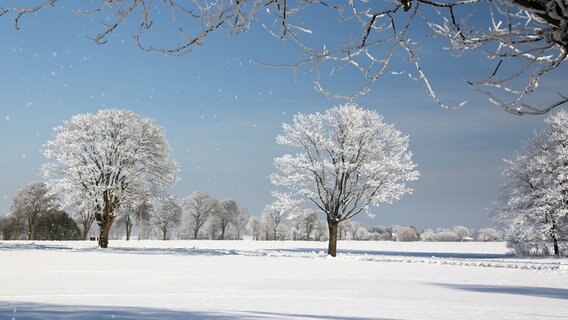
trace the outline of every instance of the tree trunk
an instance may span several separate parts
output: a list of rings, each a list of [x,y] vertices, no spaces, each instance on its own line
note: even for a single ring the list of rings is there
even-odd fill
[[[222,226],[221,229],[221,233],[220,240],[225,240],[225,231],[226,227],[224,226]]]
[[[328,220],[329,239],[328,246],[328,254],[332,256],[332,257],[336,257],[337,251],[338,228],[338,222]]]
[[[200,228],[196,227],[194,229],[193,239],[196,240],[197,240],[199,233],[199,229]]]
[[[167,240],[167,228],[162,228],[163,236],[162,240],[164,241]]]
[[[108,240],[111,227],[114,221],[114,217],[108,215],[104,215],[103,218],[103,222],[102,220],[100,224],[100,229],[99,246],[102,248],[107,248],[108,246]]]
[[[554,251],[554,255],[558,257],[560,256],[557,233],[557,225],[555,221],[553,219],[551,231],[551,236],[553,244]]]
[[[32,225],[29,226],[28,236],[28,240],[34,240],[34,232],[35,234],[34,226]]]
[[[28,218],[28,240],[34,240],[35,236],[35,229],[36,225],[35,221],[31,218]]]
[[[86,222],[82,222],[83,230],[82,236],[83,240],[88,240],[88,235],[90,228],[91,224]]]
[[[128,241],[130,240],[132,228],[133,224],[130,217],[128,217],[125,219],[126,235],[126,240]]]

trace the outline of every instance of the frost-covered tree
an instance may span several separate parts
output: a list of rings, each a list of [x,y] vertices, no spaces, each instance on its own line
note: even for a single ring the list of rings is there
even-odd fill
[[[37,223],[41,216],[46,214],[51,210],[58,210],[59,206],[59,200],[56,194],[51,191],[45,182],[33,182],[28,185],[18,192],[14,198],[11,209],[13,215],[26,222],[26,232],[29,240],[35,240],[35,234]]]
[[[170,149],[163,130],[152,119],[139,116],[133,112],[125,110],[107,109],[94,114],[79,114],[55,128],[55,139],[47,142],[43,154],[54,161],[43,166],[43,174],[50,179],[54,189],[62,194],[64,203],[71,206],[81,203],[81,207],[92,210],[100,229],[99,245],[103,248],[107,248],[109,233],[120,207],[124,202],[144,196],[155,198],[164,194],[165,190],[176,181],[177,164],[170,157]]]
[[[227,230],[230,224],[234,221],[236,216],[238,215],[239,209],[238,205],[235,200],[231,199],[226,199],[221,201],[220,210],[216,211],[214,215],[215,222],[219,228],[220,232],[219,240],[225,240],[227,234]]]
[[[217,212],[216,212],[214,216],[210,219],[207,222],[204,226],[206,230],[207,236],[209,239],[214,240],[220,239],[220,223],[218,219],[216,218]]]
[[[453,231],[458,237],[460,241],[463,241],[467,239],[467,238],[471,238],[471,230],[464,226],[454,226]]]
[[[143,227],[143,224],[149,223],[152,215],[153,207],[151,203],[147,199],[143,198],[136,199],[132,198],[127,201],[123,203],[120,207],[118,215],[119,218],[117,222],[120,226],[124,226],[125,230],[126,240],[129,241],[131,237],[134,226],[138,226],[139,232],[138,238],[140,239],[140,231]]]
[[[300,201],[306,201],[318,208],[326,215],[329,233],[328,254],[336,256],[338,228],[338,224],[363,212],[370,214],[369,206],[378,206],[382,203],[392,203],[413,190],[405,183],[418,179],[419,174],[412,160],[412,154],[408,149],[409,139],[391,125],[385,123],[377,112],[363,109],[353,103],[328,109],[325,113],[306,114],[298,114],[294,116],[292,124],[283,124],[284,133],[277,137],[277,144],[298,148],[298,154],[288,154],[275,158],[275,166],[278,172],[271,175],[271,183],[284,188],[288,191],[279,195]]]
[[[280,225],[285,217],[286,212],[284,208],[279,207],[273,204],[270,204],[265,207],[263,215],[263,220],[266,226],[271,232],[271,236],[272,240],[277,240],[278,236],[277,237],[277,232]]]
[[[297,201],[293,199],[287,194],[280,194],[276,192],[273,192],[273,196],[274,196],[278,199],[265,207],[263,214],[263,219],[266,228],[271,231],[272,235],[272,240],[277,240],[278,238],[277,234],[280,226],[284,219],[290,218],[294,217],[291,215],[297,214],[303,211],[296,209]],[[267,238],[268,241],[268,235]]]
[[[542,106],[528,106],[526,97],[538,89],[541,78],[563,65],[568,54],[568,0],[378,0],[374,1],[356,0],[319,1],[257,0],[180,1],[122,0],[77,1],[59,0],[39,0],[1,4],[0,16],[12,16],[16,30],[22,27],[22,17],[36,14],[43,8],[69,9],[81,15],[94,15],[102,22],[100,33],[90,36],[98,44],[105,44],[117,30],[134,25],[134,39],[142,50],[177,56],[188,54],[201,45],[216,30],[227,30],[234,34],[245,32],[257,26],[266,30],[277,39],[297,46],[299,54],[295,62],[284,66],[297,70],[315,72],[314,87],[327,95],[339,95],[326,89],[324,74],[342,75],[351,72],[361,73],[361,87],[351,94],[355,96],[367,93],[376,81],[392,75],[407,75],[423,84],[428,94],[437,104],[447,107],[434,90],[436,84],[427,75],[439,73],[445,67],[437,65],[430,66],[423,62],[427,55],[420,57],[420,48],[426,42],[455,56],[463,55],[466,60],[470,55],[486,57],[485,76],[473,75],[474,79],[465,81],[488,97],[489,101],[514,114],[541,114],[568,101],[567,92],[561,92]],[[154,31],[174,32],[180,37],[155,37]],[[169,12],[172,19],[164,19],[161,12]],[[283,61],[267,61],[276,65]],[[335,37],[327,36],[332,29]]]
[[[192,230],[193,239],[198,239],[200,230],[214,213],[221,210],[220,204],[218,200],[203,192],[195,192],[183,199],[182,208],[187,212],[189,228]]]
[[[460,241],[460,239],[458,235],[454,232],[449,230],[450,229],[440,229],[435,233],[434,238],[435,241],[446,242],[453,242]]]
[[[490,241],[502,241],[502,236],[500,232],[497,229],[493,228],[482,228],[478,231],[477,240],[477,241],[481,241],[485,242]]]
[[[82,234],[81,238],[84,240],[88,239],[90,229],[95,220],[95,215],[94,211],[91,210],[86,208],[82,208],[78,207],[80,208],[75,208],[78,210],[75,214],[77,220],[79,224],[82,228]]]
[[[243,236],[243,231],[247,231],[246,230],[250,217],[250,215],[246,209],[242,208],[240,208],[234,218],[233,224],[234,224],[236,232],[236,239],[238,240],[242,240]]]
[[[364,241],[369,240],[370,234],[368,228],[364,226],[360,225],[359,225],[356,230],[354,239],[356,240],[360,240]]]
[[[124,227],[125,231],[126,241],[130,240],[132,229],[134,225],[134,215],[135,205],[129,201],[127,202],[123,202],[118,210],[118,214],[117,215],[118,219],[115,223],[115,228],[119,227]]]
[[[433,231],[434,230],[427,228],[429,229],[425,229],[420,235],[420,240],[425,241],[434,241],[435,239],[435,235]]]
[[[253,237],[253,240],[261,240],[262,230],[262,223],[260,219],[254,216],[249,219],[249,221],[247,225],[248,230]]]
[[[171,237],[171,232],[177,227],[179,226],[182,216],[182,209],[173,196],[169,196],[162,200],[161,201],[160,206],[153,215],[151,219],[151,224],[160,231],[162,240],[168,240],[168,233]]]
[[[298,225],[301,236],[303,240],[310,240],[312,234],[317,228],[320,222],[317,212],[311,209],[305,209],[300,212],[299,217]]]
[[[502,188],[502,193],[493,214],[498,223],[504,227],[506,237],[514,250],[521,254],[531,253],[536,254],[545,254],[551,251],[557,256],[568,253],[568,112],[562,110],[545,120],[549,127],[535,133],[532,140],[528,141],[523,151],[511,160],[507,160],[507,166],[504,172],[506,181]]]
[[[394,229],[395,237],[396,241],[400,241],[404,242],[411,241],[416,241],[418,238],[416,233],[414,229],[410,227],[398,227]]]

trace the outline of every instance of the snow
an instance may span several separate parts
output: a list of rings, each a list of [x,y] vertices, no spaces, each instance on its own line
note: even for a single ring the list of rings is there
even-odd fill
[[[112,240],[108,249],[97,248],[95,242],[0,242],[0,319],[40,319],[66,318],[99,319],[320,319],[558,319],[568,316],[568,259],[538,258],[518,258],[508,254],[504,243],[486,243],[368,242],[340,241],[338,256],[332,259],[325,254],[327,242],[207,241],[124,241]]]

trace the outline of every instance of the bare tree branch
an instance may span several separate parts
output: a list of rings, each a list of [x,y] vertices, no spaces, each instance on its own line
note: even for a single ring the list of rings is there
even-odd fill
[[[99,44],[105,44],[110,36],[122,27],[127,20],[139,20],[133,36],[140,49],[175,56],[187,55],[200,46],[212,32],[223,29],[235,34],[247,31],[252,24],[259,24],[278,40],[294,42],[302,58],[295,63],[289,64],[260,63],[264,65],[290,68],[315,74],[314,86],[316,90],[330,97],[351,100],[370,91],[376,82],[386,75],[411,75],[407,71],[394,71],[394,65],[400,66],[398,55],[406,55],[409,64],[419,75],[413,79],[423,82],[430,97],[439,105],[446,108],[457,107],[442,102],[428,76],[431,72],[421,64],[417,42],[410,37],[412,27],[422,31],[424,22],[429,28],[432,36],[446,41],[449,45],[443,49],[458,56],[467,51],[476,50],[489,61],[498,59],[500,63],[483,78],[465,81],[488,96],[488,100],[512,114],[543,114],[560,105],[567,103],[565,98],[539,107],[527,104],[527,96],[535,92],[541,80],[565,62],[568,49],[568,0],[385,0],[377,1],[341,0],[218,0],[213,2],[198,0],[185,1],[173,0],[99,0],[97,8],[83,8],[75,13],[103,17],[102,31],[90,38]],[[319,34],[310,27],[306,12],[322,12],[321,19],[336,18],[324,23],[335,23],[346,30],[359,28],[359,37],[353,37],[349,32],[349,38],[317,46]],[[320,75],[329,68],[331,76],[343,70],[353,70],[360,73],[364,82],[354,93],[344,96],[325,87]],[[174,44],[155,42],[147,43],[145,36],[168,22],[163,20],[157,21],[152,17],[164,9],[171,13],[171,23],[179,33],[179,42]],[[19,30],[21,18],[62,2],[57,0],[39,0],[33,5],[22,5],[18,7],[0,7],[0,17],[12,15],[15,29]],[[503,66],[519,65],[517,71]],[[312,24],[317,27],[324,22],[318,20]]]

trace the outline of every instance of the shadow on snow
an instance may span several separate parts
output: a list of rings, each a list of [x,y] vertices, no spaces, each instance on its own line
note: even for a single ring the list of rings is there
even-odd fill
[[[323,247],[319,248],[305,248],[299,247],[295,248],[257,249],[233,249],[211,248],[183,247],[113,247],[111,242],[111,247],[104,249],[98,248],[96,245],[79,248],[74,248],[56,242],[50,243],[43,242],[39,243],[32,242],[28,243],[12,243],[4,241],[0,243],[0,251],[9,250],[53,250],[86,251],[96,251],[114,253],[160,254],[198,255],[213,256],[241,255],[246,256],[265,256],[293,254],[296,255],[313,255],[326,256],[326,248]],[[338,255],[353,255],[376,256],[399,257],[428,258],[480,259],[496,259],[511,258],[516,257],[512,254],[502,254],[445,252],[423,252],[401,251],[367,250],[345,249],[338,248]]]
[[[48,304],[17,302],[0,302],[0,319],[98,319],[130,319],[134,320],[153,319],[200,319],[223,320],[250,319],[322,319],[337,320],[341,319],[350,320],[369,320],[372,318],[358,317],[345,317],[325,316],[305,314],[281,313],[249,311],[218,312],[214,311],[187,311],[152,308],[130,307],[106,306],[71,306]],[[384,320],[395,320],[385,318]],[[371,319],[382,320],[376,318]]]
[[[465,284],[444,284],[434,283],[433,285],[449,288],[457,290],[484,293],[491,293],[506,294],[548,298],[557,299],[568,300],[568,289],[560,288],[539,287],[519,286],[503,286],[487,285]]]

